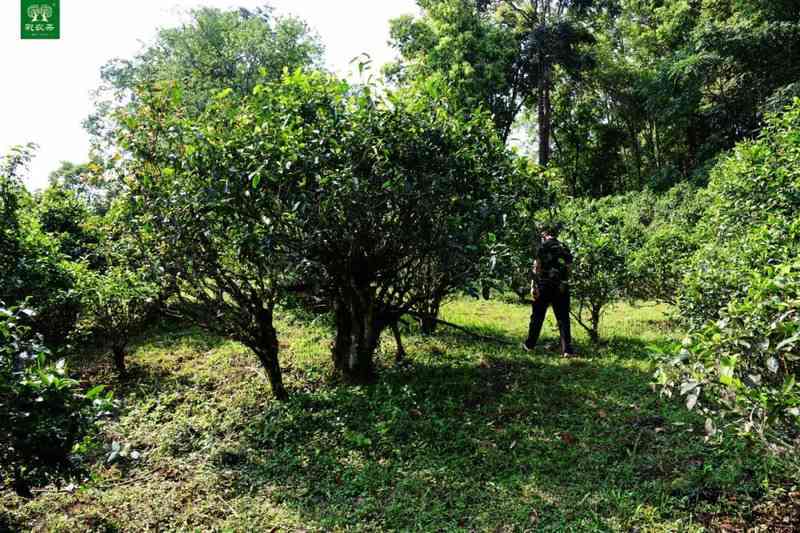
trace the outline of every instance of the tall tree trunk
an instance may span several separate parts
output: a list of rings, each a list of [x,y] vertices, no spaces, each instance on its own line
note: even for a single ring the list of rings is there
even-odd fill
[[[379,318],[369,289],[348,290],[345,294],[340,295],[335,304],[336,334],[332,355],[334,366],[347,380],[353,383],[369,383],[375,379],[374,356],[381,333],[386,325]]]
[[[634,161],[636,166],[637,186],[639,189],[643,186],[642,179],[642,157],[638,131],[633,124],[629,123],[628,128],[629,134],[631,138],[631,142],[634,156]]]
[[[540,166],[545,167],[549,164],[550,156],[551,116],[550,87],[550,70],[549,65],[542,66],[542,74],[539,81],[538,94],[538,146],[539,162]]]
[[[258,318],[258,331],[253,343],[250,346],[258,358],[268,377],[274,397],[280,401],[284,401],[288,398],[288,394],[284,386],[279,361],[279,346],[276,329],[274,327],[272,309],[266,309]]]
[[[652,140],[653,152],[656,168],[661,171],[661,158],[659,142],[658,128],[656,123],[652,121]]]

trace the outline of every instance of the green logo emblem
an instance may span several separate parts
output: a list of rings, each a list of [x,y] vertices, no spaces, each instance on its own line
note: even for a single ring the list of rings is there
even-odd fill
[[[60,0],[21,0],[21,39],[60,39]]]

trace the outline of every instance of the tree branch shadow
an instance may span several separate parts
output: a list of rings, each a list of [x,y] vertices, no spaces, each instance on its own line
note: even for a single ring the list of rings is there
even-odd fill
[[[336,529],[352,526],[407,529],[480,526],[478,515],[487,511],[498,517],[519,515],[520,509],[536,507],[539,524],[558,524],[583,515],[603,515],[603,511],[573,509],[570,492],[574,486],[583,486],[603,497],[620,492],[632,493],[636,504],[657,504],[669,491],[669,481],[686,470],[687,456],[698,451],[690,446],[681,451],[672,441],[685,438],[668,427],[669,419],[683,419],[684,414],[663,403],[649,390],[650,374],[619,364],[584,359],[564,361],[517,355],[513,352],[494,352],[477,360],[462,357],[463,353],[487,352],[491,344],[445,335],[452,354],[417,358],[410,367],[382,369],[380,383],[363,387],[330,386],[295,395],[287,404],[270,403],[248,426],[236,449],[216,459],[218,469],[234,472],[235,491],[268,495],[299,514],[305,523]],[[617,339],[617,346],[642,347],[632,340]]]

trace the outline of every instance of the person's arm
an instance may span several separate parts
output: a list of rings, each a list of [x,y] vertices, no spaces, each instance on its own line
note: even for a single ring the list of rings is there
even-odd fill
[[[572,273],[572,269],[574,261],[574,257],[569,249],[567,247],[566,252],[566,266],[568,275]]]
[[[534,260],[533,269],[533,275],[531,283],[531,288],[530,293],[532,298],[538,298],[538,277],[541,273],[541,264],[538,258]]]
[[[568,248],[565,248],[565,268],[567,280],[571,277],[573,266],[574,258],[571,252]]]

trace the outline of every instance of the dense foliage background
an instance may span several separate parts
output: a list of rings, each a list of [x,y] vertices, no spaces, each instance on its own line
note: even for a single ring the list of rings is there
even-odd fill
[[[322,328],[315,338],[329,354],[328,375],[348,385],[378,384],[387,370],[378,363],[382,335],[392,334],[398,365],[407,364],[403,337],[435,334],[447,301],[467,297],[525,302],[541,226],[556,224],[575,258],[571,276],[574,321],[586,334],[585,358],[615,345],[603,317],[629,306],[667,305],[672,342],[638,343],[648,358],[654,393],[700,414],[705,442],[746,443],[793,467],[800,444],[800,391],[796,379],[800,354],[800,11],[792,0],[419,0],[420,14],[391,21],[391,41],[399,56],[377,76],[359,63],[362,79],[349,84],[322,69],[323,44],[301,19],[276,16],[270,8],[229,10],[199,9],[180,27],[163,29],[136,56],[111,60],[102,70],[95,111],[85,122],[94,146],[83,163],[66,162],[52,172],[47,189],[31,193],[21,183],[36,146],[10,149],[0,166],[0,484],[30,498],[35,487],[80,478],[81,467],[102,456],[98,430],[115,409],[113,398],[94,377],[111,363],[118,389],[141,377],[127,363],[136,340],[176,321],[244,345],[255,355],[277,401],[305,393],[283,379],[294,363],[285,336],[296,334],[296,323]],[[498,346],[512,342],[493,331],[465,331]],[[353,431],[345,435],[360,449],[374,446],[373,439]],[[123,452],[115,440],[109,464]],[[72,363],[85,371],[70,378]]]

